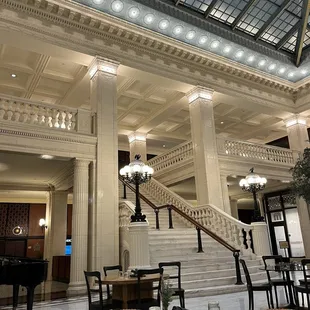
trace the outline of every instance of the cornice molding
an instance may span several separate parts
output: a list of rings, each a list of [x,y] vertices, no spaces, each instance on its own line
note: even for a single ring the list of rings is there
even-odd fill
[[[274,102],[282,102],[287,99],[291,104],[293,100],[288,97],[297,92],[293,83],[274,78],[233,62],[204,51],[181,42],[176,41],[136,26],[131,25],[126,22],[82,6],[61,0],[57,1],[58,5],[52,1],[35,0],[36,5],[32,5],[28,0],[23,1],[13,0],[0,0],[1,5],[13,11],[22,12],[35,18],[61,26],[62,30],[54,28],[52,33],[46,24],[36,25],[34,21],[25,20],[18,15],[2,10],[3,14],[0,13],[2,27],[23,32],[52,43],[92,55],[100,54],[106,57],[110,57],[122,63],[139,69],[152,67],[160,73],[164,72],[174,77],[197,84],[199,83],[219,90],[224,86],[235,90],[236,94],[240,94],[240,89],[248,92],[251,96],[251,90],[261,87],[260,96],[265,92],[270,92],[267,97],[274,97]],[[266,97],[261,100],[262,105]],[[81,37],[82,32],[86,37]]]

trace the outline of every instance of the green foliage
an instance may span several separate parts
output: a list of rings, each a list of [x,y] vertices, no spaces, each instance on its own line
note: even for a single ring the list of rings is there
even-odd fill
[[[292,190],[297,196],[301,197],[305,200],[308,205],[310,204],[310,148],[306,148],[304,151],[303,155],[297,162],[295,166],[292,170],[293,182],[291,183],[292,189]]]
[[[161,286],[161,298],[163,309],[164,310],[168,310],[169,305],[172,300],[172,296],[174,292],[174,291],[172,288],[172,284],[169,283],[169,281],[164,281],[163,279]]]

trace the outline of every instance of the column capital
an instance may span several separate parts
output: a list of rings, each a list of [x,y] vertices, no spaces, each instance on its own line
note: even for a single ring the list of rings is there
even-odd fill
[[[307,120],[306,118],[301,116],[297,114],[285,120],[284,121],[285,124],[287,128],[297,124],[306,126],[307,124]]]
[[[198,99],[204,99],[210,101],[212,101],[213,95],[214,90],[212,89],[201,86],[197,86],[194,88],[185,95],[188,97],[189,104],[190,104]]]
[[[135,141],[141,141],[145,142],[146,140],[146,134],[144,133],[134,132],[128,135],[128,139],[129,143],[131,143]]]
[[[95,74],[99,71],[111,75],[116,75],[119,64],[119,62],[105,58],[100,56],[96,56],[93,60],[89,67],[89,71],[90,79],[92,79]]]
[[[74,166],[77,168],[88,168],[90,161],[88,160],[83,159],[75,158],[74,162]]]

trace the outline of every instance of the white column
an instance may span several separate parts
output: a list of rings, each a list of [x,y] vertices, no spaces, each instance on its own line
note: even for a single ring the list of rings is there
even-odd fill
[[[96,57],[90,67],[91,91],[90,98],[92,110],[96,113],[97,152],[96,164],[95,219],[95,267],[96,270],[101,270],[103,265],[115,265],[119,263],[119,226],[118,211],[119,207],[118,202],[118,139],[117,116],[117,92],[116,88],[118,63],[100,57]]]
[[[231,213],[231,214],[234,218],[239,219],[238,214],[238,209],[237,202],[239,202],[235,199],[230,199]]]
[[[46,216],[45,220],[46,220],[45,238],[44,245],[44,259],[49,260],[48,274],[47,279],[52,281],[52,266],[53,256],[58,256],[65,255],[65,251],[67,231],[67,201],[68,193],[65,191],[59,191],[51,190],[47,195]]]
[[[71,258],[70,279],[70,283],[67,292],[68,295],[73,295],[85,293],[86,287],[83,271],[87,269],[87,252],[88,230],[88,171],[89,161],[76,159],[75,158],[74,167],[73,203],[72,212],[72,251]]]
[[[229,194],[227,180],[227,176],[221,174],[220,177],[221,181],[221,185],[222,193],[223,197],[224,211],[230,215],[231,215],[231,209],[229,197]]]
[[[271,253],[270,243],[268,230],[267,225],[265,222],[253,222],[252,224],[251,222],[252,230],[252,237],[254,249],[254,253],[258,256],[260,257],[266,255],[270,255]]]
[[[95,270],[96,238],[96,182],[96,162],[92,161],[89,168],[89,189],[88,212],[88,252],[87,250],[88,257],[87,262],[88,260],[88,270],[91,271]]]
[[[133,161],[135,156],[135,155],[140,154],[141,156],[140,160],[141,159],[144,162],[148,161],[147,160],[146,141],[146,135],[141,133],[135,132],[128,136],[130,151],[130,161]]]
[[[308,143],[309,138],[307,130],[307,126],[306,119],[298,115],[292,118],[285,121],[286,126],[288,134],[289,143],[290,145],[290,149],[303,153],[305,148],[309,147],[309,141]],[[309,207],[301,197],[300,199],[296,199],[299,217],[304,246],[305,252],[305,257],[310,257],[310,224]]]
[[[213,104],[212,101],[213,90],[201,87],[197,87],[189,93],[188,93],[191,128],[194,159],[195,179],[198,205],[205,204],[212,204],[222,209],[224,208],[223,200],[220,177],[220,172],[218,160],[217,145],[214,120]]]

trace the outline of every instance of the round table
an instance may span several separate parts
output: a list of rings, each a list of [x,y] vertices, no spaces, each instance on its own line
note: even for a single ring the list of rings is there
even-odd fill
[[[128,278],[117,276],[119,275],[111,276],[107,276],[102,278],[102,284],[108,285],[112,285],[112,298],[118,300],[122,300],[123,304],[123,309],[128,309],[128,301],[134,300],[138,299],[136,290],[137,284],[137,277],[128,277]],[[152,290],[153,282],[159,281],[160,277],[159,273],[154,275],[147,275],[141,278],[140,280],[145,290],[141,291],[141,298],[153,298],[153,292]],[[170,275],[164,274],[164,279],[168,279]]]

